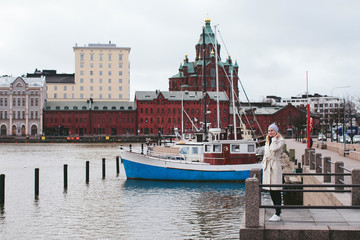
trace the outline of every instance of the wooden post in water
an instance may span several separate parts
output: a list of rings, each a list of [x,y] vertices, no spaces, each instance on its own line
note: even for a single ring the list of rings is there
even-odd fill
[[[86,161],[86,182],[88,185],[89,181],[89,161]]]
[[[35,198],[37,198],[39,194],[39,168],[35,168]]]
[[[67,190],[68,184],[68,165],[66,164],[64,164],[63,173],[64,171],[64,190]]]
[[[102,178],[105,179],[105,174],[106,176],[105,171],[105,158],[102,158]]]
[[[4,205],[5,201],[5,174],[1,174],[0,177],[0,205]]]
[[[119,156],[116,156],[116,168],[117,176],[118,176],[120,172],[119,161]]]

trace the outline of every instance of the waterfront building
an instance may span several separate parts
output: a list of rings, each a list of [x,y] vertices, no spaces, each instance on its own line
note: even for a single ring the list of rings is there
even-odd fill
[[[204,73],[203,68],[205,60],[206,87],[206,91],[216,91],[216,70],[215,47],[214,49],[215,41],[215,35],[211,27],[210,20],[208,17],[205,21],[205,26],[204,30],[205,36],[205,44],[203,38],[203,33],[200,34],[200,38],[195,47],[196,52],[194,61],[189,61],[187,54],[186,55],[178,70],[178,73],[169,78],[169,91],[204,91],[204,86],[203,77]],[[235,95],[237,96],[239,91],[238,88],[238,66],[237,62],[234,63],[229,55],[225,62],[221,62],[220,51],[221,46],[218,42],[216,43],[218,59],[218,67],[219,91],[225,91],[228,97],[231,96],[231,73],[233,70],[233,83]],[[205,45],[205,59],[203,55],[204,43]]]
[[[0,122],[1,136],[37,136],[42,134],[43,130],[42,120],[43,116],[43,109],[46,93],[46,86],[45,77],[34,78],[16,77],[0,77]]]
[[[117,136],[136,135],[137,118],[136,115],[137,114],[134,102],[114,101],[98,101],[85,100],[81,101],[47,101],[44,107],[44,134],[47,136]]]
[[[34,78],[45,77],[46,82],[47,94],[46,99],[50,100],[55,99],[67,100],[75,98],[75,74],[71,74],[59,73],[58,74],[56,70],[42,70],[35,69],[34,73],[27,73],[26,77],[29,78]],[[48,92],[51,91],[50,93]]]
[[[307,102],[309,100],[310,109],[311,113],[319,116],[320,120],[320,126],[323,130],[330,129],[334,116],[338,114],[344,108],[343,99],[337,97],[322,95],[316,93],[313,95],[308,95],[308,99],[306,94],[299,96],[288,98],[284,98],[273,96],[267,96],[267,101],[273,102],[272,104],[280,106],[285,106],[290,103],[295,106],[300,107],[306,108]]]
[[[76,45],[73,49],[75,53],[75,74],[59,74],[54,70],[43,70],[42,72],[36,69],[34,73],[28,73],[27,76],[32,77],[46,76],[47,86],[47,99],[50,101],[76,101],[82,99],[87,100],[91,98],[97,101],[129,101],[130,97],[130,65],[129,58],[130,48],[126,47],[118,47],[110,42],[107,44],[95,44],[91,43],[82,47]]]
[[[302,129],[305,137],[306,121],[306,109],[302,107],[296,107],[289,103],[284,106],[277,106],[265,104],[261,104],[257,103],[256,106],[246,107],[241,108],[242,120],[245,124],[247,129],[251,129],[254,133],[253,136],[259,136],[263,135],[267,133],[267,129],[270,124],[275,123],[279,128],[281,133],[285,136],[291,137],[301,133]],[[313,128],[318,130],[319,126],[320,120],[318,115],[312,114],[311,116],[313,119]]]
[[[117,47],[116,44],[109,42],[108,44],[92,43],[82,47],[77,45],[73,48],[75,53],[75,92],[74,90],[75,99],[88,99],[92,98],[96,101],[113,101],[117,100],[122,101],[129,101],[130,97],[130,64],[129,59],[130,47]]]
[[[177,91],[137,91],[135,94],[135,101],[138,113],[138,135],[158,135],[159,133],[167,135],[174,135],[174,129],[178,129],[180,133],[192,133],[198,131],[203,131],[204,127],[204,111],[203,92],[191,91],[185,91],[181,92]],[[206,96],[207,108],[207,126],[215,128],[217,127],[217,92],[207,92]],[[221,129],[226,129],[229,125],[229,100],[225,92],[219,92],[219,103],[221,111],[220,116]],[[182,109],[184,110],[182,114]]]

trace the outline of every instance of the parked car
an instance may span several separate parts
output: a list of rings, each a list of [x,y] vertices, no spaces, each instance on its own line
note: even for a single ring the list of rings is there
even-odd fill
[[[325,141],[328,139],[326,137],[323,133],[319,133],[318,138],[319,141]]]
[[[350,136],[346,135],[345,134],[345,139],[346,143],[350,143],[351,141],[351,140]],[[343,136],[339,136],[339,142],[343,143],[344,141],[344,137]]]
[[[360,143],[360,135],[354,135],[353,138],[353,143]]]

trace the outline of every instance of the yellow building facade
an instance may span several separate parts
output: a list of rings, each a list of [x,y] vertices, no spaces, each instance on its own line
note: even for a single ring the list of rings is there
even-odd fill
[[[56,101],[71,101],[84,99],[87,100],[91,98],[95,101],[129,101],[130,97],[130,67],[129,58],[130,48],[126,47],[118,47],[110,42],[107,44],[90,44],[81,47],[76,45],[73,49],[75,54],[75,71],[74,82],[68,81],[47,82],[47,96],[49,100]]]

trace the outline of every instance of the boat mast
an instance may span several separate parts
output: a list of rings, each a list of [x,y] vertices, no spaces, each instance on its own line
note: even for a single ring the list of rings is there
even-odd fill
[[[217,44],[217,36],[216,38],[217,25],[214,26],[215,32],[215,63],[216,79],[216,83],[217,101],[217,128],[220,129],[220,117],[219,100],[219,87],[218,70],[218,61]]]
[[[237,113],[235,106],[234,88],[233,85],[234,87],[233,80],[233,69],[231,66],[230,70],[231,68],[231,88],[232,100],[233,116],[234,133],[234,140],[237,140],[236,121],[236,111]]]
[[[205,34],[205,27],[203,27],[203,82],[204,86],[203,89],[204,113],[204,133],[205,137],[204,142],[206,142],[208,141],[207,130],[207,119],[206,114],[207,116],[206,91],[207,86],[206,77],[206,66],[205,62],[206,54]]]

